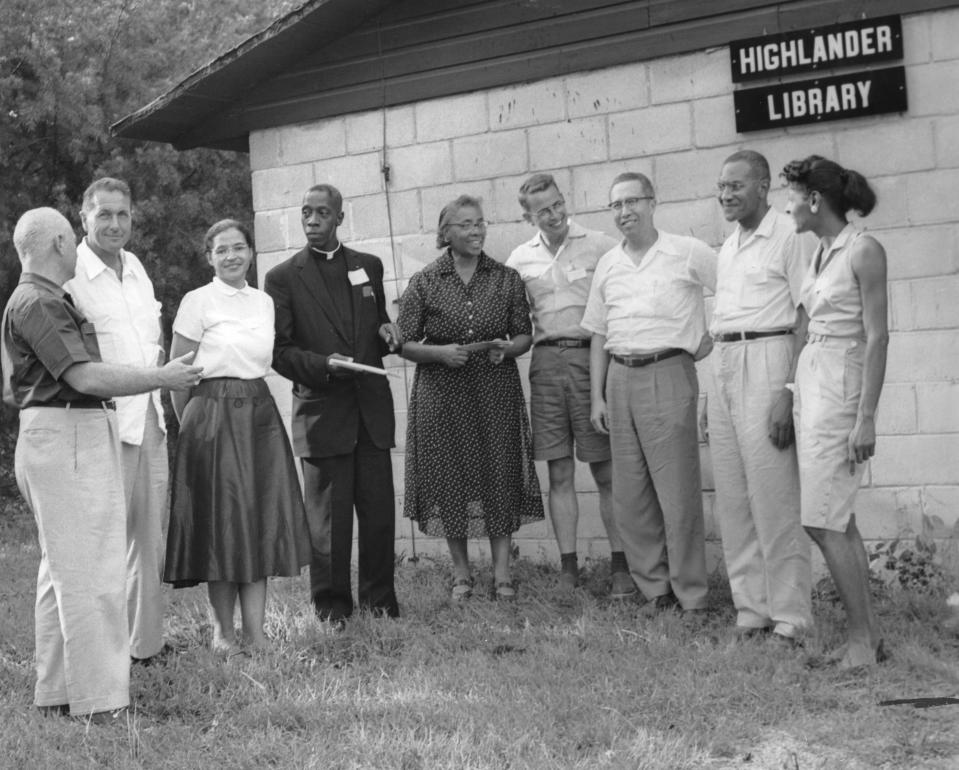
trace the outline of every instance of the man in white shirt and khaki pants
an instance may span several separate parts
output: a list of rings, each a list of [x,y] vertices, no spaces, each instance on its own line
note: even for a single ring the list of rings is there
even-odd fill
[[[154,368],[163,362],[160,304],[155,298],[153,286],[137,256],[124,249],[132,234],[132,200],[129,186],[119,179],[103,178],[94,181],[85,191],[80,215],[85,236],[78,246],[76,274],[65,286],[80,310],[95,327],[102,359],[105,363]],[[122,470],[127,509],[127,595],[131,658],[136,662],[145,662],[163,650],[161,578],[164,548],[163,535],[167,500],[168,464],[165,430],[159,389],[146,393],[116,399],[120,438],[122,443]]]

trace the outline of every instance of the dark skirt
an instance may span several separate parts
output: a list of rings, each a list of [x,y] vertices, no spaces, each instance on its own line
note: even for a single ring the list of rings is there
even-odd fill
[[[292,451],[276,405],[264,381],[213,377],[196,387],[183,412],[173,475],[171,510],[164,574],[164,581],[183,588],[207,581],[254,582],[269,576],[296,576],[310,560],[309,539],[301,493]]]

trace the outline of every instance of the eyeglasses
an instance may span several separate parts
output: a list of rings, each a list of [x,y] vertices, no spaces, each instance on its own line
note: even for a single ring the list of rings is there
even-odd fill
[[[231,253],[236,254],[244,254],[248,252],[250,248],[247,244],[235,244],[231,246],[222,246],[215,249],[212,253],[216,256],[220,257],[225,256]]]
[[[615,212],[620,212],[623,208],[634,209],[638,206],[641,201],[648,200],[652,200],[654,196],[643,196],[641,197],[629,197],[621,200],[611,201],[608,205],[609,209]]]
[[[448,226],[456,227],[462,232],[470,232],[474,230],[483,231],[487,229],[487,221],[481,219],[475,222],[471,221],[459,222],[450,222]]]
[[[542,219],[547,218],[550,214],[557,213],[557,214],[563,211],[565,207],[565,200],[561,198],[550,206],[537,210],[534,214],[535,218]]]
[[[727,191],[734,194],[742,191],[746,185],[741,182],[735,182],[727,183],[719,182],[716,186],[718,193],[722,194]]]

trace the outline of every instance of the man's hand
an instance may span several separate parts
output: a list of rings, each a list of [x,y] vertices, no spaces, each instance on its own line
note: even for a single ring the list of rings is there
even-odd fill
[[[693,355],[694,361],[698,361],[709,355],[713,348],[713,338],[707,333],[705,333],[702,338],[697,349]]]
[[[489,360],[494,364],[498,364],[502,363],[506,356],[506,350],[513,344],[508,340],[495,339],[491,341],[497,343],[497,347],[491,348],[488,352]]]
[[[326,365],[328,374],[333,378],[338,379],[355,379],[357,372],[342,367],[338,367],[335,362],[339,360],[348,362],[352,361],[352,358],[342,354],[336,353],[327,354],[327,361]]]
[[[160,375],[163,387],[172,390],[186,390],[199,384],[203,371],[202,367],[190,365],[195,356],[195,352],[191,351],[181,356],[173,359],[161,368]]]
[[[699,429],[703,440],[708,446],[709,440],[708,413],[708,395],[704,400],[702,411],[699,417]]]
[[[379,336],[386,342],[389,347],[390,352],[397,352],[402,346],[403,342],[402,335],[398,326],[394,323],[385,323],[380,326],[378,330]]]
[[[449,344],[447,345],[435,346],[435,352],[438,362],[450,368],[459,368],[465,365],[468,359],[469,353],[456,344]]]
[[[601,399],[593,399],[591,406],[590,420],[595,430],[604,435],[609,435],[608,413],[605,400]]]
[[[857,463],[865,462],[875,454],[876,435],[875,430],[875,422],[873,417],[858,416],[853,429],[849,436],[847,444],[847,451],[849,462],[849,469],[850,475],[854,475]]]
[[[770,410],[767,423],[768,435],[771,441],[778,449],[783,450],[792,445],[795,439],[793,420],[793,398],[791,390],[784,389]]]

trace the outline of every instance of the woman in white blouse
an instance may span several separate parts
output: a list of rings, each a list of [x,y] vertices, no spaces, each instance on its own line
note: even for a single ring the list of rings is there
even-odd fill
[[[253,257],[252,239],[246,227],[234,220],[222,220],[209,229],[205,239],[206,257],[216,273],[212,282],[183,296],[174,324],[171,355],[175,357],[194,350],[205,375],[198,387],[172,396],[174,410],[181,424],[173,478],[171,510],[164,580],[179,588],[207,582],[214,623],[212,647],[229,653],[239,650],[233,622],[235,604],[239,597],[244,641],[258,649],[269,644],[263,630],[267,576],[295,576],[309,560],[309,543],[302,500],[291,449],[275,403],[263,379],[271,364],[274,333],[274,307],[269,295],[248,285],[245,278]]]
[[[818,155],[788,163],[782,174],[789,186],[787,213],[793,217],[798,232],[812,232],[821,240],[801,290],[801,301],[809,318],[807,340],[800,357],[796,376],[794,406],[800,476],[801,517],[804,528],[822,552],[848,616],[848,642],[833,658],[844,668],[875,664],[885,657],[870,596],[868,561],[853,509],[866,461],[875,454],[876,438],[875,414],[884,380],[888,339],[886,271],[886,253],[878,241],[854,227],[847,219],[850,210],[866,217],[877,203],[875,193],[862,175]]]

